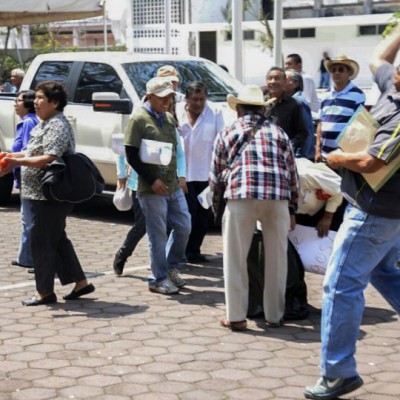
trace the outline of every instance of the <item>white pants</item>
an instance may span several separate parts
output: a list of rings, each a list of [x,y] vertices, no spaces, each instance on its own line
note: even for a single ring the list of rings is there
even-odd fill
[[[248,281],[247,258],[257,221],[261,221],[263,232],[263,238],[265,253],[265,274],[263,302],[265,317],[269,322],[279,322],[284,315],[287,272],[287,240],[290,224],[290,217],[288,207],[288,201],[245,199],[228,200],[222,223],[223,247],[223,262],[225,286],[225,294],[227,317],[228,321],[241,321],[246,319],[248,304]]]

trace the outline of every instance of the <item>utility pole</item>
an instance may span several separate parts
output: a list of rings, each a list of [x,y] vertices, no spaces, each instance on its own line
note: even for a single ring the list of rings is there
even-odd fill
[[[242,22],[243,14],[243,0],[232,0],[232,38],[234,57],[234,69],[233,73],[235,78],[242,82],[243,82],[243,55],[242,57],[243,50],[242,46],[243,38]]]

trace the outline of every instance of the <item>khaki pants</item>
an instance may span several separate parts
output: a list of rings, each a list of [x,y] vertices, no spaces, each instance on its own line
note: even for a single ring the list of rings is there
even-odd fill
[[[247,257],[256,226],[256,222],[260,221],[262,225],[265,254],[265,276],[263,305],[266,319],[270,322],[279,322],[284,313],[287,272],[287,239],[290,223],[290,219],[287,201],[247,199],[228,200],[222,223],[223,247],[223,262],[225,286],[225,294],[227,317],[228,321],[241,321],[246,319],[248,304],[248,286]]]

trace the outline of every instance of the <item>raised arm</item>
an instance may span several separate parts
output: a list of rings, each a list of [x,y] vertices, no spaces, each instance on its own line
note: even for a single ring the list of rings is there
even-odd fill
[[[392,64],[394,63],[397,53],[400,48],[400,24],[394,31],[379,43],[376,47],[372,54],[370,62],[370,68],[373,74],[375,75],[378,68],[385,62]]]

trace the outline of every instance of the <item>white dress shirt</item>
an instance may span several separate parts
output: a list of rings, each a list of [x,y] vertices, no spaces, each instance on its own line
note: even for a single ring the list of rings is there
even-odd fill
[[[187,103],[181,102],[176,104],[176,113],[180,125],[178,129],[184,140],[184,144],[187,170],[187,174],[186,179],[188,182],[193,181],[208,181],[209,170],[210,168],[213,144],[216,136],[224,127],[224,122],[222,112],[211,103],[207,101],[204,110],[198,117],[194,125],[190,125],[185,107]]]
[[[308,75],[303,72],[302,71],[303,83],[303,94],[307,101],[311,109],[314,113],[318,113],[319,111],[320,105],[320,101],[317,95],[314,81],[311,76]]]

